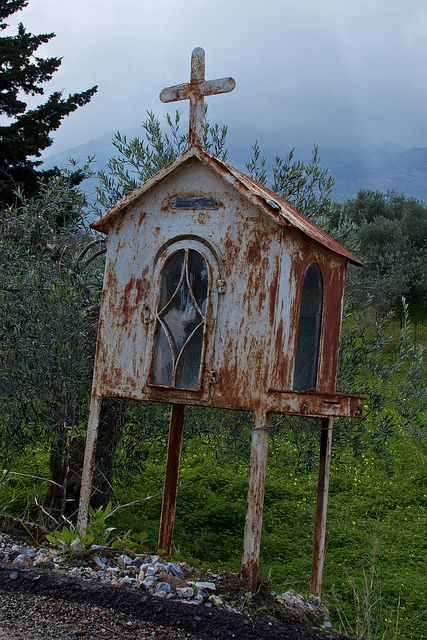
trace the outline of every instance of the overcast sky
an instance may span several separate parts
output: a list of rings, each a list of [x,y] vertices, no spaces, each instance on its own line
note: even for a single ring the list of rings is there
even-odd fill
[[[206,51],[206,71],[208,79],[232,75],[238,84],[233,93],[207,98],[211,120],[238,122],[268,131],[293,128],[306,130],[318,141],[344,147],[355,141],[369,144],[393,141],[406,146],[427,146],[427,0],[32,0],[28,7],[8,20],[12,27],[20,20],[34,33],[55,31],[56,37],[39,50],[40,55],[62,55],[63,63],[50,84],[49,90],[79,91],[98,83],[100,89],[89,105],[81,108],[65,120],[55,135],[55,144],[48,152],[53,153],[99,137],[106,132],[126,129],[140,124],[149,108],[160,114],[175,105],[162,106],[157,96],[163,87],[188,81],[191,50],[202,45]],[[176,103],[187,117],[187,103]]]

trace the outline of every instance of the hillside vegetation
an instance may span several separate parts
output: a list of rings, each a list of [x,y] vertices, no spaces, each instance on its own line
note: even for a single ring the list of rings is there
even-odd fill
[[[334,623],[357,638],[419,640],[427,635],[424,559],[425,530],[426,394],[423,349],[426,343],[426,265],[427,209],[423,203],[398,195],[364,191],[354,200],[335,207],[330,199],[331,179],[320,167],[317,149],[308,163],[295,160],[292,153],[274,163],[275,190],[303,208],[316,221],[356,252],[366,263],[365,270],[350,272],[342,340],[339,390],[365,395],[365,413],[361,421],[336,420],[325,577],[325,600],[331,610]],[[62,492],[72,438],[85,434],[105,248],[103,240],[87,232],[88,211],[82,195],[73,185],[73,176],[63,173],[41,186],[39,196],[30,200],[17,193],[16,204],[3,211],[0,223],[0,469],[0,513],[40,522],[52,529],[75,516]],[[240,563],[250,441],[250,416],[235,412],[188,409],[176,524],[174,555],[214,567],[238,571]],[[313,420],[276,417],[270,443],[262,551],[262,574],[276,589],[308,592],[317,472],[319,425]],[[126,539],[155,550],[162,489],[169,408],[161,405],[109,402],[105,403],[97,464],[98,504],[141,502],[118,510],[110,522],[120,531],[133,531]],[[172,118],[169,122],[172,133],[166,138],[154,116],[146,122],[144,140],[115,139],[118,155],[99,179],[98,211],[103,209],[175,156],[186,143]],[[226,131],[214,126],[206,129],[206,143],[213,154],[224,157]],[[268,170],[257,145],[247,170],[261,181],[268,181]]]

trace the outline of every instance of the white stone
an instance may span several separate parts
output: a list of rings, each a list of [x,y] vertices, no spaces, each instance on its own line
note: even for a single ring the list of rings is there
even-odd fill
[[[106,567],[106,563],[103,559],[98,556],[94,556],[93,559],[96,565],[101,569],[105,569]]]
[[[82,553],[86,550],[83,544],[79,539],[76,539],[72,541],[70,545],[70,549],[73,553],[78,554]]]
[[[190,584],[195,584],[195,586],[199,589],[211,591],[216,591],[216,587],[215,583],[211,582],[206,582],[199,581],[195,582],[190,582]]]
[[[170,584],[166,582],[160,582],[155,586],[156,591],[163,591],[167,594],[171,592],[172,589]]]
[[[148,588],[152,587],[155,581],[155,578],[151,576],[146,577],[141,583],[141,585],[142,585],[148,589]]]
[[[15,565],[20,566],[27,565],[31,565],[33,564],[32,560],[29,556],[21,554],[19,554],[14,560],[12,564]]]
[[[187,599],[194,597],[194,589],[191,587],[178,587],[176,590],[177,597]]]
[[[170,573],[176,577],[183,580],[185,579],[185,575],[184,574],[179,566],[171,562],[170,561],[167,565],[167,569],[169,573]]]
[[[49,562],[52,562],[52,558],[50,554],[48,553],[41,553],[35,557],[34,564],[35,566],[39,566],[45,564]]]

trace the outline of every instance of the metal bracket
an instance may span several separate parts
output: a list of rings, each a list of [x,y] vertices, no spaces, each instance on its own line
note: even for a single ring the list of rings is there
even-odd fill
[[[143,313],[144,319],[144,323],[147,324],[148,324],[154,321],[155,317],[151,314],[151,312],[150,308],[146,305],[145,307],[144,305],[144,315]]]
[[[225,293],[226,289],[226,281],[221,279],[218,279],[217,282],[217,290],[219,294],[221,294]]]

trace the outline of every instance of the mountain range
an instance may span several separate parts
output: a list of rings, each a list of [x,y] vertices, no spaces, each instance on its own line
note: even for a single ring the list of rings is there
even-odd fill
[[[369,146],[347,141],[345,145],[330,137],[317,135],[321,164],[328,169],[334,180],[334,187],[332,196],[335,201],[343,201],[353,197],[362,189],[398,192],[427,202],[427,147],[417,147],[407,148],[395,143],[376,144]],[[316,132],[291,129],[274,132],[266,132],[248,125],[232,123],[227,138],[227,146],[229,150],[228,161],[243,171],[252,154],[251,146],[258,140],[263,155],[267,158],[267,163],[277,155],[285,156],[291,148],[295,147],[295,159],[307,160],[311,157],[312,141],[316,141]],[[95,156],[94,170],[105,169],[108,159],[118,154],[111,141],[113,133],[109,132],[98,138],[44,158],[44,167],[49,168],[56,165],[62,168],[67,165],[69,158],[83,162],[90,156]],[[142,137],[142,128],[133,128],[121,132],[129,139],[138,136]],[[95,179],[82,186],[89,196],[94,190]]]

